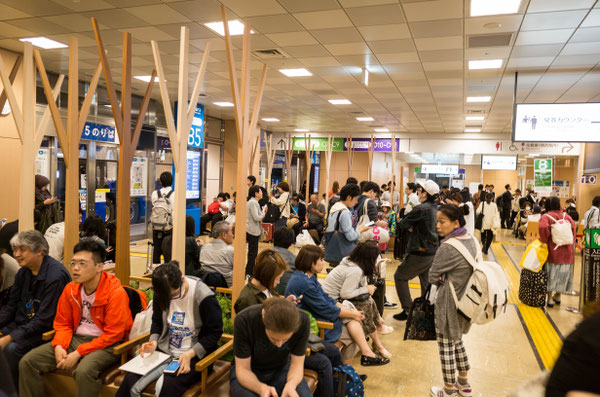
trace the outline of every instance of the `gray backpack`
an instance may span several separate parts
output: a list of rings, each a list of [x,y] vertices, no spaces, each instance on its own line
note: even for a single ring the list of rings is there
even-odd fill
[[[157,192],[158,198],[154,204],[152,208],[150,219],[153,229],[163,231],[172,229],[173,222],[171,205],[169,199],[173,192],[173,189],[166,195],[162,195],[160,189],[155,192]]]

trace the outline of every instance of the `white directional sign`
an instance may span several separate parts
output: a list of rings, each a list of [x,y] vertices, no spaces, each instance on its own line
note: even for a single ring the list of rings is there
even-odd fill
[[[538,142],[600,142],[600,103],[558,103],[554,104],[516,104],[513,138],[515,141]]]

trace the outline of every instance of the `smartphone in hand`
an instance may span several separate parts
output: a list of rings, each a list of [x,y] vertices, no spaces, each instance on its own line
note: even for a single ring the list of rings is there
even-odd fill
[[[181,364],[181,363],[177,361],[173,361],[165,368],[164,373],[171,374],[176,373],[179,368]]]

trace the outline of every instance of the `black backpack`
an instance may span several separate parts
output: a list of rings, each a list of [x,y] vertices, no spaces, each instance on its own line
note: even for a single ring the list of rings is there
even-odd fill
[[[274,203],[269,202],[268,204],[267,202],[267,211],[263,220],[264,223],[274,223],[280,218],[281,214],[281,212],[278,206],[273,204]]]

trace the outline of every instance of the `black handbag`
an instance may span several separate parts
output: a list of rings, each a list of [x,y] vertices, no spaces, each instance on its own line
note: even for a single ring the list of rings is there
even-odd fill
[[[343,233],[339,233],[339,219],[342,211],[339,211],[337,216],[335,225],[333,231],[327,232],[325,233],[323,238],[325,247],[325,254],[324,259],[328,262],[339,263],[342,259],[350,254],[357,244],[357,242],[348,240]]]
[[[481,213],[476,215],[475,222],[475,229],[477,230],[481,230],[482,228],[483,221],[484,215],[484,210],[485,202],[483,202],[482,205],[482,209]]]
[[[409,312],[405,329],[404,340],[419,340],[421,341],[436,340],[434,305],[430,303],[429,298],[431,286],[429,286],[425,295],[414,300]]]
[[[548,277],[545,266],[538,272],[534,272],[527,269],[521,269],[519,290],[518,293],[518,297],[521,302],[529,306],[536,307],[544,307],[546,304],[547,291]]]
[[[371,296],[369,293],[362,293],[364,294],[360,294],[348,300],[351,302],[364,302],[368,300]]]

